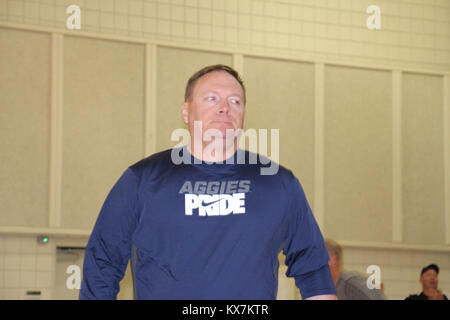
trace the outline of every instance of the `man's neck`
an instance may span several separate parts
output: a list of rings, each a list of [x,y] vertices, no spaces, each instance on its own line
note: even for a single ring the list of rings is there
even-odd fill
[[[224,148],[214,148],[218,146],[213,144],[215,143],[210,141],[201,143],[200,141],[191,141],[190,145],[187,146],[189,152],[196,158],[206,162],[216,162],[220,163],[231,157],[236,153],[237,149],[237,143],[235,143],[228,145],[223,144]]]
[[[423,289],[422,293],[427,296],[431,296],[436,293],[437,289],[438,288],[431,287],[427,287],[429,288],[423,288]]]

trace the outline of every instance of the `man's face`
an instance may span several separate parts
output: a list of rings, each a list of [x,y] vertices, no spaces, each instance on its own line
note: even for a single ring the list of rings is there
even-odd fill
[[[182,106],[182,114],[184,122],[188,124],[191,135],[194,133],[194,121],[201,121],[203,134],[209,129],[218,129],[222,134],[225,139],[227,129],[231,129],[235,130],[242,129],[244,116],[244,93],[242,88],[238,81],[231,75],[224,71],[214,71],[206,74],[197,80],[194,86],[190,101],[184,102]]]
[[[437,289],[438,285],[438,276],[435,270],[434,269],[430,269],[423,273],[420,279],[421,284],[424,289],[429,288],[433,288]]]

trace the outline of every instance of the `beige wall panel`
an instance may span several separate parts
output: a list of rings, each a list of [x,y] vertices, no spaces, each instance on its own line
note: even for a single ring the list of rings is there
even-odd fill
[[[48,218],[49,162],[50,106],[50,34],[13,30],[0,28],[0,226],[16,226],[39,227],[46,226]]]
[[[270,132],[273,128],[279,130],[279,163],[292,170],[302,184],[311,207],[313,207],[314,151],[314,65],[305,63],[249,57],[244,57],[244,80],[247,91],[247,102],[244,129],[267,130],[268,154],[272,159],[276,159],[271,152],[272,145],[277,141],[271,141]],[[277,299],[299,299],[300,295],[293,278],[287,278],[285,274],[286,268],[284,261],[284,255],[279,254],[280,268],[278,273],[279,283]],[[248,140],[245,148],[249,149]]]
[[[445,200],[444,189],[443,122],[443,77],[413,74],[404,74],[403,81],[403,104],[402,108],[403,116],[403,150],[403,179],[402,183],[403,193],[403,237],[405,242],[409,243],[432,244],[445,244]]]
[[[178,144],[178,141],[171,141],[171,135],[174,130],[180,128],[187,128],[182,119],[181,114],[181,105],[184,100],[184,93],[187,80],[197,71],[205,66],[220,63],[232,66],[232,56],[227,54],[212,53],[171,48],[159,47],[157,51],[157,98],[156,111],[157,117],[156,140],[156,150],[159,151],[171,148]]]
[[[129,43],[71,37],[65,37],[64,42],[64,94],[62,208],[62,226],[70,228],[91,228],[108,193],[119,177],[128,166],[143,157],[144,95],[144,46]]]
[[[392,102],[391,76],[390,72],[351,68],[328,66],[325,69],[324,150],[324,185],[325,191],[324,216],[326,236],[344,240],[387,242],[392,241]]]
[[[273,159],[271,155],[272,142],[270,136],[270,129],[279,129],[279,160],[280,164],[292,170],[300,181],[307,195],[309,203],[313,207],[314,149],[314,65],[311,64],[249,57],[244,58],[244,79],[247,90],[247,99],[245,129],[267,129],[268,154]]]

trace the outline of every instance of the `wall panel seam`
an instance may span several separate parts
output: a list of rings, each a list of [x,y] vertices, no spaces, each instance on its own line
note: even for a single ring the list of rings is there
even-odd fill
[[[402,242],[403,238],[402,229],[403,218],[402,213],[402,72],[399,70],[394,70],[392,74],[392,186],[393,190],[392,197],[392,238],[393,242]]]
[[[62,143],[63,127],[63,44],[64,36],[60,33],[51,33],[51,109],[50,148],[49,171],[49,200],[48,223],[48,227],[61,227],[61,210],[62,188],[62,173],[63,151]]]
[[[145,58],[144,79],[145,77],[144,86],[144,157],[147,157],[156,152],[156,131],[157,115],[156,111],[157,97],[157,86],[156,82],[157,74],[157,59],[156,55],[157,47],[152,44],[145,44]]]
[[[325,66],[321,63],[315,63],[314,88],[314,168],[314,214],[318,224],[323,233],[325,232],[324,217],[325,213],[324,212],[324,96],[325,92],[324,87],[324,72]]]
[[[443,114],[444,122],[443,127],[444,137],[443,141],[444,153],[444,187],[445,191],[444,195],[445,199],[444,206],[445,210],[444,214],[445,220],[445,226],[446,230],[445,235],[445,240],[447,245],[450,245],[450,75],[445,75],[443,81],[443,109],[444,107]]]
[[[243,55],[238,53],[234,53],[233,56],[233,67],[240,75],[243,79],[244,73],[244,62]]]

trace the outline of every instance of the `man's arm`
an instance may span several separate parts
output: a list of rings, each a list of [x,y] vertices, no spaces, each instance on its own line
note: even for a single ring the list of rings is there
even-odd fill
[[[337,299],[336,294],[336,290],[333,282],[331,276],[328,264],[327,264],[317,270],[315,270],[306,274],[300,275],[295,277],[295,282],[297,286],[300,290],[301,295],[304,300],[320,300]]]
[[[315,295],[317,296],[312,296],[308,298],[304,299],[307,300],[338,300],[338,299],[336,295]]]
[[[131,169],[127,169],[120,178],[111,190],[107,197],[98,217],[92,233],[89,239],[85,252],[83,271],[83,277],[79,297],[81,299],[100,299],[105,300],[116,299],[119,289],[119,282],[123,278],[131,252],[131,236],[136,226],[137,181],[137,177]]]
[[[289,277],[294,277],[303,299],[307,299],[313,297],[326,297],[336,295],[336,290],[331,275],[328,263],[329,258],[322,235],[308,203],[303,190],[298,180],[294,177],[293,183],[291,191],[292,192],[290,210],[295,218],[291,226],[290,234],[283,251],[286,256],[285,263],[288,267],[286,274]]]

